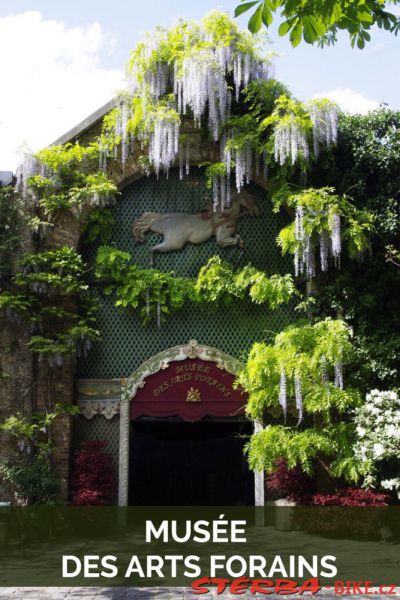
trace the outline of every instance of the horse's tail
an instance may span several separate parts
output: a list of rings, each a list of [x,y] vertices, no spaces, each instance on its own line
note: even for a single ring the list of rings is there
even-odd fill
[[[133,233],[134,239],[136,243],[140,243],[144,241],[144,235],[151,227],[155,222],[162,218],[162,215],[159,213],[148,212],[143,214],[140,218],[136,219],[133,223]]]

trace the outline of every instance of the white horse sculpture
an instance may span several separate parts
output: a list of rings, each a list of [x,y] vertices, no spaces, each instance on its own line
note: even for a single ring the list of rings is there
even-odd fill
[[[237,245],[242,248],[245,244],[239,234],[235,232],[238,219],[244,214],[257,215],[259,211],[253,198],[249,193],[243,191],[239,194],[232,194],[231,207],[215,212],[207,210],[196,214],[184,213],[168,213],[164,214],[151,212],[145,213],[133,222],[133,235],[136,243],[144,242],[146,232],[151,231],[163,235],[164,240],[151,249],[151,260],[155,251],[164,253],[182,249],[187,243],[200,244],[215,236],[217,244],[222,247]],[[247,210],[241,212],[241,205]]]

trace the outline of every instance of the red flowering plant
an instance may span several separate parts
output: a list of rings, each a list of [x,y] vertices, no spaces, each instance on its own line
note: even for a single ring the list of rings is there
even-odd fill
[[[82,443],[75,455],[72,478],[72,492],[71,496],[72,504],[78,506],[89,505],[98,506],[110,504],[114,500],[116,490],[113,473],[112,455],[103,451],[109,442],[103,441],[87,441]]]

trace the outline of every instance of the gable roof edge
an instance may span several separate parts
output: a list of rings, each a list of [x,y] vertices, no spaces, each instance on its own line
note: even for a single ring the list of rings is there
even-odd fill
[[[86,118],[64,134],[50,144],[50,146],[61,145],[65,144],[75,139],[84,133],[88,130],[95,124],[99,121],[109,112],[116,106],[117,100],[115,97],[109,101]]]

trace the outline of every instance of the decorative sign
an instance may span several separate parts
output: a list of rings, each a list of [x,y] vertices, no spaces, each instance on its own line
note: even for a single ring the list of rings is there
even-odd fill
[[[82,413],[87,419],[91,419],[96,415],[102,415],[109,419],[111,419],[120,412],[120,407],[121,385],[120,380],[84,379],[77,380],[78,403]]]
[[[146,378],[145,382],[142,388],[138,390],[131,404],[130,414],[132,419],[142,416],[172,416],[177,415],[188,421],[195,421],[207,415],[212,416],[237,416],[243,414],[247,396],[242,390],[233,388],[235,376],[221,368],[214,362],[196,358],[170,362],[165,368]]]

